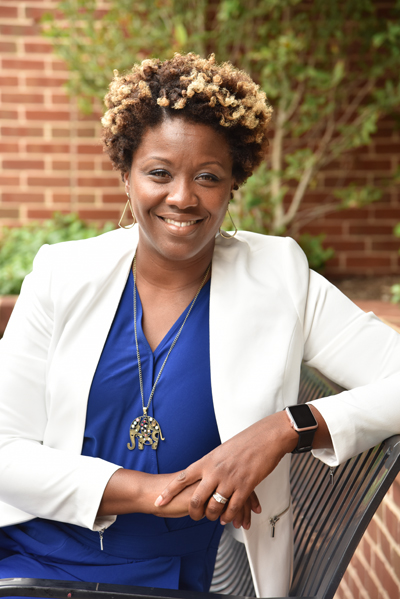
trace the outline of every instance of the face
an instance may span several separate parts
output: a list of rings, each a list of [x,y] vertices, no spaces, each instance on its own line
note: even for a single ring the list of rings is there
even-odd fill
[[[164,121],[158,126],[147,131],[133,157],[131,172],[125,175],[126,190],[130,193],[134,213],[140,228],[140,247],[144,245],[147,251],[169,261],[188,261],[205,258],[211,260],[215,236],[224,218],[233,186],[232,163],[228,144],[224,137],[206,125],[192,123],[180,117]]]

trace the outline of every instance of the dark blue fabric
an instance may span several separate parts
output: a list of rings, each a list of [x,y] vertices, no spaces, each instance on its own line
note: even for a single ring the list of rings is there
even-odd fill
[[[171,354],[157,386],[148,413],[159,421],[165,441],[160,440],[156,452],[149,446],[131,451],[127,448],[131,421],[142,414],[133,320],[133,278],[130,274],[92,382],[88,403],[83,449],[83,455],[99,457],[127,468],[156,474],[173,472],[183,469],[210,451],[220,443],[212,402],[209,349],[209,282],[204,286]],[[204,520],[195,523],[188,517],[177,519],[164,519],[142,514],[129,514],[118,517],[115,523],[104,532],[104,550],[100,551],[99,534],[77,526],[38,519],[16,526],[6,527],[0,533],[0,573],[0,577],[31,577],[89,581],[207,591],[210,585],[216,553],[222,530],[220,523]],[[147,404],[151,389],[172,342],[186,315],[188,307],[167,334],[153,353],[142,331],[142,307],[137,293],[137,330],[142,366],[145,402]]]

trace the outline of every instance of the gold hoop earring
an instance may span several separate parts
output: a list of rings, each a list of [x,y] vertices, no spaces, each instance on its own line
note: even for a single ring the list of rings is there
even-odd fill
[[[220,226],[219,231],[219,232],[222,238],[223,237],[225,239],[230,239],[235,237],[238,231],[238,230],[234,222],[230,213],[229,209],[228,207],[227,212],[234,228],[234,233],[230,235],[224,235],[222,230]]]
[[[128,199],[125,206],[122,214],[118,224],[119,227],[125,229],[130,229],[136,224],[136,220],[135,216],[133,212],[132,205],[131,205],[129,193],[127,193]],[[133,220],[132,224],[124,226],[121,223],[124,217],[126,210],[128,206],[132,215]]]

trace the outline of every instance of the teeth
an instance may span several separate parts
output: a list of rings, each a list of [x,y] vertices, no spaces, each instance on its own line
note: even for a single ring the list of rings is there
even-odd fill
[[[179,227],[186,227],[191,225],[196,224],[197,221],[195,220],[180,222],[182,221],[176,221],[168,218],[164,218],[164,221],[169,224],[172,224]]]

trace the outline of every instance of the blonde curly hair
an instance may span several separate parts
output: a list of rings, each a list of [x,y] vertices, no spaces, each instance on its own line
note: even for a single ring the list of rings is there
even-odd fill
[[[110,158],[115,169],[121,171],[121,176],[130,171],[133,154],[140,144],[144,132],[149,128],[156,126],[166,119],[181,116],[193,122],[210,126],[225,137],[229,145],[233,162],[233,175],[237,185],[243,184],[263,159],[268,141],[266,133],[273,113],[265,94],[246,73],[237,69],[228,62],[218,65],[213,54],[206,60],[192,52],[185,55],[175,54],[171,60],[148,59],[133,66],[132,71],[120,76],[116,69],[105,100],[107,111],[102,119],[103,131],[103,148]]]

